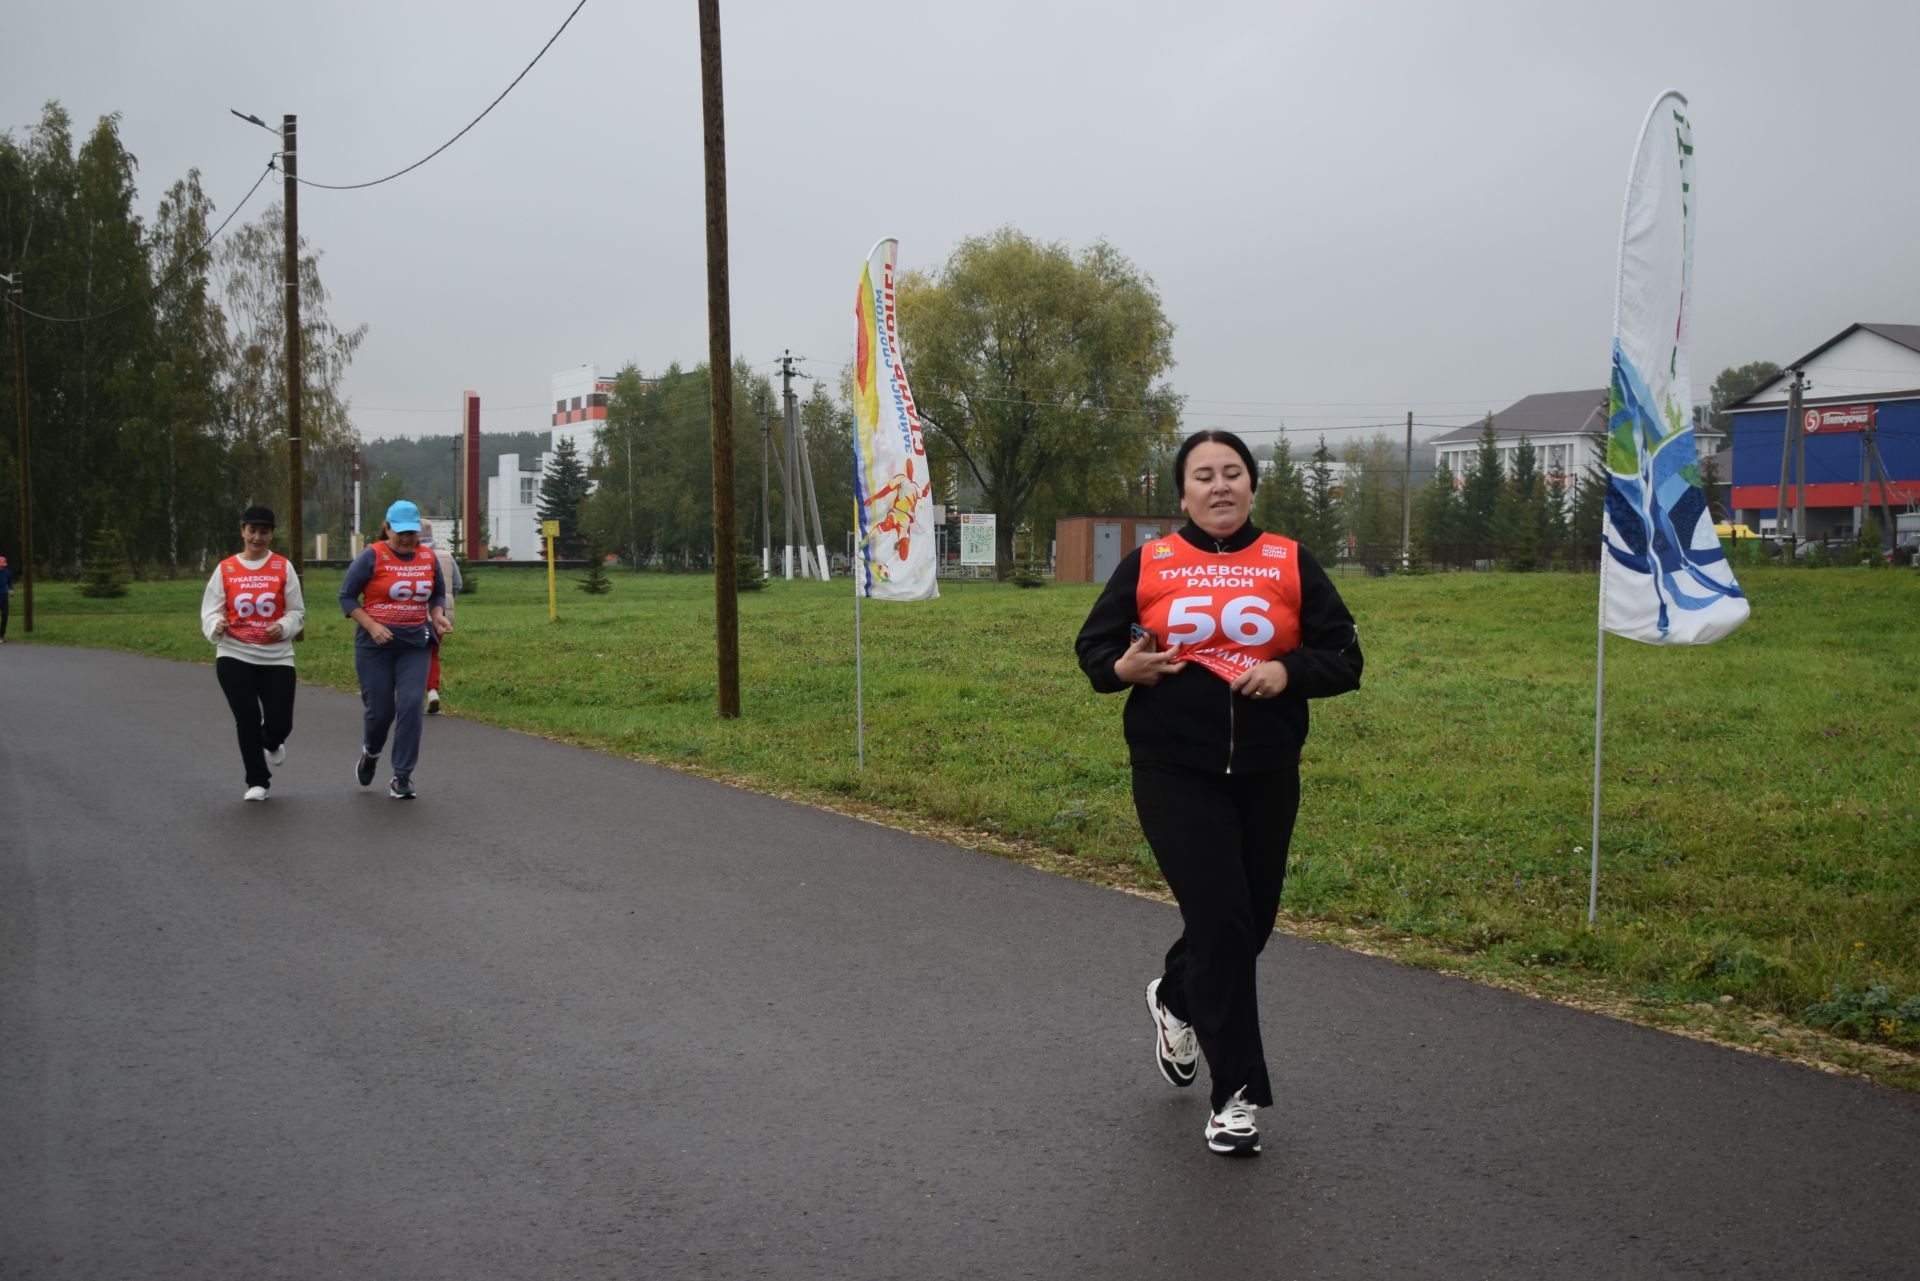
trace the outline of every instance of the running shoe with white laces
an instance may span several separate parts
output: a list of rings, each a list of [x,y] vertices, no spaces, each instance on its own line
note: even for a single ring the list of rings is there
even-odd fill
[[[1245,1102],[1243,1089],[1235,1093],[1217,1112],[1211,1113],[1205,1128],[1205,1135],[1209,1149],[1216,1153],[1233,1156],[1252,1156],[1262,1151],[1254,1117],[1257,1105]]]
[[[355,776],[358,783],[364,787],[370,785],[376,773],[379,757],[378,753],[369,753],[364,748],[357,761]]]
[[[245,792],[243,799],[248,802],[262,802],[268,799],[269,791],[265,786],[250,786]]]
[[[1147,1003],[1156,1025],[1155,1059],[1160,1072],[1169,1083],[1178,1088],[1190,1086],[1196,1078],[1196,1065],[1199,1053],[1196,1036],[1191,1026],[1172,1015],[1158,999],[1158,989],[1162,980],[1158,977],[1148,984],[1146,991]]]
[[[268,763],[273,766],[278,767],[285,764],[287,757],[286,743],[282,743],[274,748],[267,754]]]

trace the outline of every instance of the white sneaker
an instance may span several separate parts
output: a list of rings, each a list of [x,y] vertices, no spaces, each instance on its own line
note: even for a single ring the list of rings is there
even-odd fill
[[[428,689],[426,696],[426,714],[437,714],[440,709],[440,697],[437,689]]]
[[[1244,1101],[1244,1088],[1232,1096],[1217,1113],[1210,1114],[1205,1130],[1205,1136],[1210,1150],[1224,1155],[1243,1156],[1258,1154],[1261,1150],[1259,1137],[1253,1115],[1258,1106]]]
[[[252,786],[245,791],[243,799],[248,802],[259,802],[267,800],[269,795],[268,789],[263,786]]]
[[[284,765],[287,758],[287,748],[284,742],[267,753],[268,764],[277,767]]]
[[[1156,1025],[1155,1059],[1160,1072],[1169,1083],[1179,1088],[1190,1086],[1196,1078],[1196,1064],[1199,1053],[1196,1036],[1191,1026],[1174,1017],[1158,1000],[1157,992],[1162,980],[1156,977],[1146,988],[1147,1003]]]

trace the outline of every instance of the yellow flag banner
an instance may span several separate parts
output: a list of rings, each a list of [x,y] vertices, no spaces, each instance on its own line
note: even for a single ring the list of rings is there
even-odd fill
[[[854,355],[855,483],[858,526],[855,578],[857,594],[874,599],[917,600],[937,598],[931,475],[921,425],[907,380],[896,322],[895,297],[897,240],[884,238],[875,245],[861,269],[856,305],[857,326]]]

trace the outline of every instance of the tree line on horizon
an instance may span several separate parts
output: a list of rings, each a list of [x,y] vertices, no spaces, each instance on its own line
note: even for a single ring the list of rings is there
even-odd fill
[[[256,501],[285,511],[287,465],[282,213],[276,204],[209,244],[216,211],[194,170],[168,187],[149,224],[135,212],[137,160],[121,143],[118,114],[104,116],[77,146],[70,116],[56,103],[49,103],[32,129],[0,135],[0,268],[20,278],[19,306],[6,306],[8,357],[0,360],[0,414],[12,429],[0,437],[0,539],[11,545],[19,528],[15,339],[25,338],[35,569],[53,575],[77,575],[96,550],[129,560],[143,572],[196,572],[233,547],[239,512]],[[367,328],[340,329],[328,320],[316,252],[302,240],[299,258],[309,530],[344,529],[343,484],[354,438],[338,387]]]
[[[136,214],[135,159],[121,144],[118,115],[107,115],[77,144],[68,114],[53,102],[29,131],[0,134],[0,269],[21,273],[27,310],[6,307],[8,335],[26,338],[35,570],[75,576],[103,549],[144,573],[198,572],[233,545],[235,514],[254,501],[278,508],[288,527],[281,209],[276,204],[213,241],[216,211],[193,172],[171,184],[149,223]],[[1184,429],[1184,398],[1169,385],[1173,331],[1152,278],[1104,240],[1078,250],[1006,227],[963,240],[940,267],[900,278],[897,310],[938,501],[997,515],[1000,572],[1013,570],[1016,537],[1034,558],[1063,515],[1178,514],[1170,463]],[[713,564],[707,368],[701,364],[644,376],[632,362],[616,375],[606,418],[587,457],[552,456],[540,506],[563,520],[563,549],[576,556],[597,548],[635,564],[700,569]],[[1502,474],[1490,430],[1460,486],[1442,473],[1414,493],[1414,541],[1438,559],[1459,548],[1487,548],[1512,568],[1541,567],[1598,542],[1597,489],[1542,472],[1524,442],[1511,476]],[[1254,518],[1330,559],[1399,546],[1403,447],[1383,435],[1297,456],[1284,435],[1267,460]],[[350,474],[357,441],[341,382],[368,330],[329,321],[317,250],[300,244],[304,460],[303,524],[344,544],[353,519]],[[798,480],[783,482],[785,422],[771,378],[739,364],[733,371],[735,555],[758,550],[763,510],[777,546]],[[798,402],[829,552],[840,554],[857,523],[849,369]],[[428,437],[367,443],[362,523],[377,531],[379,509],[401,495],[451,515],[458,499],[452,439]],[[0,544],[10,543],[20,522],[14,432],[0,433]],[[542,432],[484,437],[482,467],[503,452],[537,453]],[[14,420],[15,362],[0,358],[0,422]],[[761,501],[762,448],[770,449],[768,499]]]

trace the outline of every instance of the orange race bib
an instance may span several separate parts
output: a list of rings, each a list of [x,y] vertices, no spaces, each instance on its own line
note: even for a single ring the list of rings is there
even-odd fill
[[[1264,533],[1253,543],[1236,553],[1205,552],[1176,535],[1153,540],[1143,546],[1135,606],[1139,620],[1165,648],[1180,646],[1183,655],[1230,682],[1259,663],[1284,655],[1299,646],[1301,592],[1296,541]]]
[[[363,608],[370,617],[386,626],[419,626],[428,622],[428,603],[433,595],[435,563],[432,554],[424,549],[415,553],[412,562],[399,559],[384,541],[374,543],[375,567],[363,593]]]
[[[219,565],[226,602],[227,638],[240,643],[256,645],[276,644],[281,639],[271,635],[270,630],[284,610],[286,587],[290,572],[289,562],[277,555],[270,555],[260,569],[249,569],[236,557],[225,558]]]

